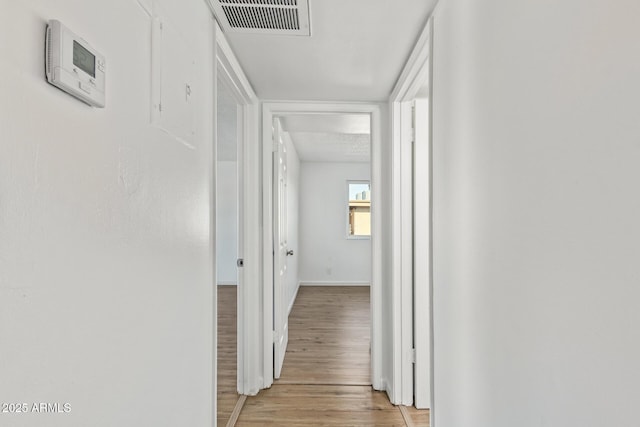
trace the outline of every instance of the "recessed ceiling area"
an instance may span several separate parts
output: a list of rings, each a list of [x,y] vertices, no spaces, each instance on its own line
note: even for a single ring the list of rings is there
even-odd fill
[[[280,117],[283,131],[288,133],[292,141],[301,162],[341,162],[368,163],[370,159],[370,116],[365,114],[293,114]]]
[[[354,101],[387,101],[418,37],[437,2],[432,0],[310,0],[309,9],[311,37],[233,33],[224,33],[259,98],[267,100]]]

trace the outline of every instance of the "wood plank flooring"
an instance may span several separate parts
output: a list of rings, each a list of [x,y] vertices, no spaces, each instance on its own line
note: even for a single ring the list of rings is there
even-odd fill
[[[239,398],[237,390],[237,286],[218,286],[218,339],[217,348],[218,354],[217,361],[218,365],[217,372],[217,423],[218,427],[225,427]]]
[[[414,407],[406,406],[397,407],[402,411],[405,418],[405,422],[407,427],[429,427],[430,423],[429,414],[429,410],[419,410]]]
[[[236,426],[259,426],[263,425],[286,426],[406,426],[399,410],[390,404],[385,393],[375,391],[369,386],[313,385],[274,384],[270,389],[262,391],[258,396],[248,398],[238,420]]]
[[[404,417],[399,408],[391,405],[385,393],[373,390],[370,385],[370,307],[368,287],[301,287],[289,319],[289,342],[281,378],[270,388],[247,398],[235,426],[410,426],[422,427],[429,426],[428,412],[404,407]],[[239,397],[236,392],[236,287],[220,286],[218,290],[218,426],[225,426]]]
[[[370,316],[369,287],[320,287],[304,286],[300,288],[289,319],[289,341],[281,377],[277,383],[300,384],[330,384],[353,385],[370,385]]]

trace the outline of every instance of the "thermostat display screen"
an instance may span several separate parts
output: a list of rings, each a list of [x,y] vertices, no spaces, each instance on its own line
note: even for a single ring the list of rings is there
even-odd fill
[[[74,40],[73,43],[73,64],[78,67],[84,71],[88,74],[95,78],[95,56],[88,50],[81,45],[81,44]]]
[[[82,38],[75,34],[58,20],[53,19],[48,21],[47,26],[45,44],[45,74],[48,82],[91,106],[101,108],[105,107],[106,58]]]

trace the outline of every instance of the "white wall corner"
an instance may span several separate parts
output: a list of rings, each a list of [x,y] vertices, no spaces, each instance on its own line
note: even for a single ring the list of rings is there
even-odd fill
[[[289,316],[291,312],[297,298],[297,297],[301,284],[300,280],[299,282],[298,280],[297,285],[290,302],[289,301],[288,310],[288,314]]]

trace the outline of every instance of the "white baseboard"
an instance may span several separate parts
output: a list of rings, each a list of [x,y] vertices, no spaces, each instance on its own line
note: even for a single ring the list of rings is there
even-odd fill
[[[382,391],[386,393],[389,400],[393,405],[397,405],[400,403],[394,400],[394,391],[390,386],[390,382],[383,378],[381,381],[381,387],[380,391]]]
[[[237,284],[236,282],[226,281],[218,281],[218,286],[237,286]]]
[[[299,286],[370,286],[370,282],[354,281],[338,281],[334,282],[322,281],[301,281]]]
[[[374,390],[386,392],[389,397],[389,391],[387,387],[387,382],[383,377],[380,381],[380,388],[375,388],[374,386]]]

